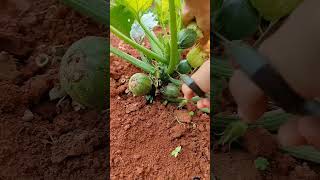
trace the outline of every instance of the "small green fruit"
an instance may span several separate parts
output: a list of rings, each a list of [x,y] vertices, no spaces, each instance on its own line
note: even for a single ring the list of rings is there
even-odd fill
[[[166,97],[171,98],[175,98],[179,96],[180,94],[180,88],[172,83],[169,83],[168,85],[162,88],[160,89],[162,90],[160,90],[162,94]]]
[[[106,49],[109,47],[107,39],[100,37],[88,36],[78,41],[71,45],[63,57],[60,66],[60,80],[61,86],[72,99],[81,104],[90,108],[103,109],[107,107],[108,97],[107,93],[109,90],[109,83],[107,63],[108,55]]]
[[[196,46],[194,47],[188,52],[187,57],[186,57],[189,64],[194,68],[196,68],[202,65],[207,57],[207,54],[204,52],[203,51],[199,46]]]
[[[151,90],[152,86],[152,82],[150,78],[146,75],[142,73],[137,73],[132,76],[131,77],[129,81],[129,89],[133,94],[134,96],[138,96],[147,95]]]
[[[197,25],[195,22],[190,23],[187,27],[187,29],[191,29],[195,31],[197,35],[197,37],[198,39],[203,38],[203,34],[201,30]]]
[[[191,72],[192,68],[188,62],[187,60],[182,60],[178,65],[177,69],[179,73],[183,74],[187,74],[187,73]]]
[[[195,43],[197,39],[197,35],[196,31],[195,31],[192,29],[182,29],[178,34],[178,48],[181,49],[186,49],[192,47]]]

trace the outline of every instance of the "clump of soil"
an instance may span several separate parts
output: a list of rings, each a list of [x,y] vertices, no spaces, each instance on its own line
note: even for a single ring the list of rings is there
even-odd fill
[[[127,90],[127,82],[131,75],[139,71],[138,69],[126,62],[111,54],[110,65],[111,76],[110,80],[111,84],[110,91],[110,162],[112,179],[191,179],[197,176],[203,179],[209,179],[210,163],[210,139],[209,135],[210,131],[209,115],[197,111],[193,117],[187,115],[188,110],[177,110],[177,105],[170,104],[166,105],[162,104],[160,99],[156,99],[153,104],[147,104],[145,97],[133,97]],[[136,57],[140,56],[137,52],[111,35],[111,42],[113,46],[118,47],[128,53]],[[182,150],[176,158],[170,155],[177,146],[181,146]]]
[[[88,35],[105,36],[109,34],[99,25],[68,8],[56,0],[37,0],[33,1],[29,0],[20,1],[14,0],[3,0],[0,4],[0,107],[0,179],[108,179],[107,166],[108,162],[107,143],[107,114],[86,109],[74,112],[70,97],[65,97],[64,101],[55,100],[50,102],[49,91],[60,82],[58,78],[60,57],[51,50],[57,47],[62,47],[66,48],[76,41]],[[42,54],[47,54],[50,63],[43,67],[38,66],[35,61]]]

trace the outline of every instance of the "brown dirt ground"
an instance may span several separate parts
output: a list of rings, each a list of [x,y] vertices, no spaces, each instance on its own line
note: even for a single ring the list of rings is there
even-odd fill
[[[53,61],[59,59],[57,54],[50,54],[51,47],[58,45],[68,47],[71,43],[88,35],[104,36],[108,34],[102,27],[64,6],[56,0],[1,0],[0,6],[0,105],[0,179],[107,179],[107,166],[108,162],[107,145],[107,115],[91,110],[74,111],[71,105],[70,98],[66,98],[60,106],[56,107],[57,101],[49,101],[48,91],[58,82],[59,61]],[[45,68],[39,68],[35,63],[35,59],[41,53],[49,54],[50,62]],[[33,116],[24,116],[24,112],[32,111]]]
[[[209,115],[199,112],[193,117],[190,122],[179,124],[175,117],[177,110],[177,105],[163,105],[160,100],[156,100],[153,104],[146,104],[144,97],[134,97],[130,94],[126,93],[128,79],[133,74],[140,71],[135,67],[111,54],[110,67],[111,76],[110,81],[110,153],[111,179],[191,179],[196,176],[201,177],[201,179],[209,179],[210,164],[210,139],[209,135],[210,131]],[[111,44],[121,49],[134,56],[138,54],[126,44],[111,36]],[[182,146],[182,150],[176,159],[169,155],[178,145]],[[194,110],[194,106],[189,108]],[[184,112],[182,110],[177,112]]]

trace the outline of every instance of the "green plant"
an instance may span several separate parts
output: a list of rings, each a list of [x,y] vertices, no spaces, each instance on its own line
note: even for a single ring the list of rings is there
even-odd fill
[[[259,157],[254,161],[255,167],[255,168],[261,171],[265,171],[268,167],[270,165],[269,161],[265,158],[261,157]]]
[[[320,151],[311,146],[299,146],[297,147],[281,147],[281,149],[282,151],[291,155],[297,158],[302,159],[316,163],[320,164]]]
[[[180,61],[180,53],[185,49],[178,49],[190,47],[198,42],[193,38],[196,33],[198,38],[202,36],[201,30],[194,23],[186,27],[182,28],[181,11],[183,2],[180,0],[139,0],[135,1],[125,0],[111,0],[111,2],[103,0],[95,0],[91,1],[83,0],[60,0],[65,4],[73,8],[79,12],[90,17],[99,23],[106,25],[110,25],[110,29],[113,34],[138,51],[141,55],[140,59],[134,57],[112,46],[101,46],[101,48],[110,49],[110,52],[140,68],[151,78],[152,86],[158,90],[149,92],[152,93],[158,93],[161,88],[166,86],[171,82],[179,87],[182,83],[178,78],[177,67]],[[168,98],[168,101],[180,103],[182,105],[186,103],[186,100],[182,98]],[[144,47],[142,42],[146,39],[149,43],[151,48]],[[162,31],[158,32],[154,31],[154,26],[160,26]],[[151,94],[146,96],[149,101],[152,101],[154,94]],[[108,60],[105,63],[100,65],[108,70]],[[106,96],[95,101],[105,102]],[[100,85],[95,84],[91,88],[99,89]],[[105,8],[110,5],[110,14]],[[90,103],[83,102],[80,104],[87,104],[91,107]],[[178,32],[181,32],[179,38],[178,37]],[[106,78],[106,83],[110,78]],[[169,26],[169,32],[167,31]],[[147,90],[150,88],[144,88]],[[78,98],[73,98],[77,100]]]
[[[181,152],[182,148],[183,147],[179,146],[177,147],[171,152],[171,156],[172,156],[176,158],[179,154]]]
[[[135,1],[123,0],[116,0],[111,2],[110,11],[110,29],[113,34],[135,49],[140,52],[141,58],[136,58],[112,46],[110,48],[110,52],[133,64],[144,71],[149,76],[152,81],[152,86],[156,88],[156,91],[151,91],[150,94],[141,93],[140,95],[149,95],[153,96],[157,95],[156,93],[161,92],[167,100],[171,102],[176,100],[180,102],[184,100],[183,98],[178,98],[182,82],[179,79],[179,73],[187,73],[191,72],[193,68],[197,68],[203,63],[204,59],[194,59],[192,64],[185,61],[180,61],[182,51],[189,48],[192,48],[188,55],[193,54],[192,56],[203,53],[196,45],[199,37],[198,28],[193,25],[189,27],[182,28],[181,21],[181,8],[182,4],[181,0],[139,0]],[[150,49],[144,46],[144,41],[147,41],[151,47]],[[155,27],[160,27],[160,31],[154,31]],[[123,17],[118,15],[123,13]],[[169,33],[167,31],[169,25]],[[144,89],[148,90],[150,87]]]
[[[239,138],[244,135],[248,128],[248,124],[247,124],[242,121],[234,121],[229,124],[224,131],[222,136],[219,140],[218,143],[223,145],[228,144],[230,147],[231,145],[231,144]]]

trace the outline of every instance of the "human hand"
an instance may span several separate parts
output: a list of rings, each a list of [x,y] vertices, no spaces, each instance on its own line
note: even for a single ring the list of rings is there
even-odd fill
[[[210,91],[210,60],[206,61],[203,64],[191,77],[197,84],[200,88],[200,89],[206,93]],[[195,96],[195,93],[185,84],[183,84],[182,87],[182,91],[184,95],[184,98],[189,99],[190,99]],[[197,107],[200,108],[210,108],[210,100],[207,98],[206,98],[199,100],[197,103]]]
[[[203,38],[199,40],[202,45],[206,45],[208,41],[210,38],[210,0],[196,0],[198,1],[192,0],[185,0],[185,5],[183,11],[183,25],[187,25],[195,19],[198,26],[202,31],[203,35]]]
[[[259,50],[262,54],[266,55],[270,61],[270,63],[282,76],[296,93],[307,99],[312,99],[320,97],[320,83],[315,82],[315,77],[319,76],[320,61],[319,60],[320,54],[318,47],[320,40],[319,36],[320,28],[320,24],[317,19],[320,18],[320,11],[316,8],[320,6],[320,1],[312,0],[314,1],[304,1],[293,13],[281,28],[273,35],[262,44]],[[238,106],[238,112],[240,117],[247,122],[252,122],[258,119],[267,109],[267,99],[263,91],[258,87],[240,70],[236,70],[230,80],[229,84],[230,90]],[[280,144],[286,146],[293,146],[305,144],[311,144],[320,150],[320,140],[319,136],[320,128],[320,119],[315,117],[307,117],[295,117],[290,120],[279,129],[278,138]],[[300,27],[304,27],[302,30]]]

